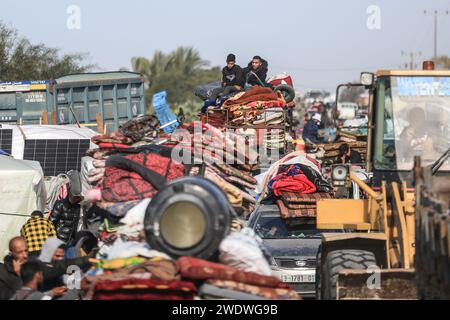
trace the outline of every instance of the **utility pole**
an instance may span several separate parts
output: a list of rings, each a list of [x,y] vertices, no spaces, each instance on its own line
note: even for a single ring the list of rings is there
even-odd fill
[[[422,54],[422,52],[409,52],[401,51],[401,53],[402,57],[406,56],[410,58],[409,63],[405,63],[404,65],[405,69],[415,69],[418,67],[416,63],[415,64],[416,58],[416,57],[420,57]]]
[[[433,14],[434,16],[434,54],[433,59],[437,58],[437,45],[438,39],[437,41],[438,29],[438,17],[441,16],[445,16],[449,15],[449,11],[447,10],[444,12],[440,12],[437,10],[436,9],[433,13],[426,10],[424,10],[424,14],[426,15]]]

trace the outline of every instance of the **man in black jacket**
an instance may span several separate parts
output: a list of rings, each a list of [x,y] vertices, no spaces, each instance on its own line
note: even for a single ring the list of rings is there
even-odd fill
[[[10,253],[5,257],[3,264],[0,264],[0,300],[7,300],[11,298],[15,293],[15,292],[21,288],[23,284],[20,275],[20,270],[22,265],[26,262],[28,258],[27,245],[25,239],[21,237],[15,237],[10,240],[9,245],[9,249]]]
[[[67,243],[73,238],[76,233],[81,214],[81,208],[80,203],[82,199],[81,192],[81,184],[78,171],[70,171],[68,174],[70,181],[69,195],[64,199],[56,201],[50,215],[49,220],[54,224],[58,238]]]
[[[241,67],[236,64],[236,56],[233,54],[229,54],[227,57],[227,65],[222,70],[222,87],[214,90],[211,95],[210,100],[216,100],[219,95],[227,95],[231,93],[240,91],[243,89],[244,83],[243,71]]]
[[[247,85],[254,86],[259,85],[261,86],[266,84],[266,80],[268,71],[268,62],[259,56],[254,56],[252,60],[244,70],[244,76]]]

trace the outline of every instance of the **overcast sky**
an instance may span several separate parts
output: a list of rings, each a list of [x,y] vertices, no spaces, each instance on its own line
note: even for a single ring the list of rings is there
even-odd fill
[[[296,87],[302,91],[308,88],[334,89],[337,84],[358,79],[360,71],[373,71],[379,68],[398,68],[410,59],[401,55],[401,51],[422,53],[420,61],[433,55],[433,17],[424,15],[424,9],[445,11],[450,9],[450,0],[316,0],[312,1],[290,0],[229,0],[225,1],[207,0],[148,0],[108,1],[104,0],[34,1],[1,0],[0,19],[19,30],[20,34],[35,42],[41,42],[61,49],[65,52],[90,52],[90,62],[98,65],[100,71],[130,68],[130,58],[137,55],[151,57],[155,50],[170,51],[181,45],[194,47],[199,50],[203,58],[210,61],[212,65],[223,65],[226,55],[231,52],[236,53],[239,64],[245,65],[253,55],[258,54],[269,61],[270,74],[287,72],[293,75]],[[438,53],[450,55],[450,15],[439,18]],[[66,12],[70,5],[76,5],[80,10],[80,29],[68,29],[67,23],[74,16]],[[366,12],[371,5],[379,7],[379,22],[375,11]]]

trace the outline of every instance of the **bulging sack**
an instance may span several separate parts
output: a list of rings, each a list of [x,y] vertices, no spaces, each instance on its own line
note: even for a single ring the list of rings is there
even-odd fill
[[[251,229],[245,228],[240,232],[231,234],[223,240],[219,248],[220,253],[219,258],[220,261],[225,264],[244,271],[257,273],[263,275],[270,276],[272,273],[269,265],[261,248],[261,244],[257,237]]]

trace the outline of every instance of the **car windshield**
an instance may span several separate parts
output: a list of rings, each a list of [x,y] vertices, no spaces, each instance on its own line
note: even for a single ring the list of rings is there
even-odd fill
[[[385,77],[380,80],[378,96],[377,124],[376,129],[377,143],[375,153],[375,168],[382,170],[412,170],[415,156],[420,156],[422,160],[422,165],[426,166],[435,162],[450,146],[450,77],[439,77],[425,76],[403,77]],[[448,160],[440,169],[446,171],[450,170],[450,164]]]
[[[325,231],[316,229],[314,221],[305,221],[305,223],[293,225],[278,217],[265,216],[267,217],[260,217],[256,223],[255,232],[263,239],[280,239],[303,238],[320,238],[320,234]]]

